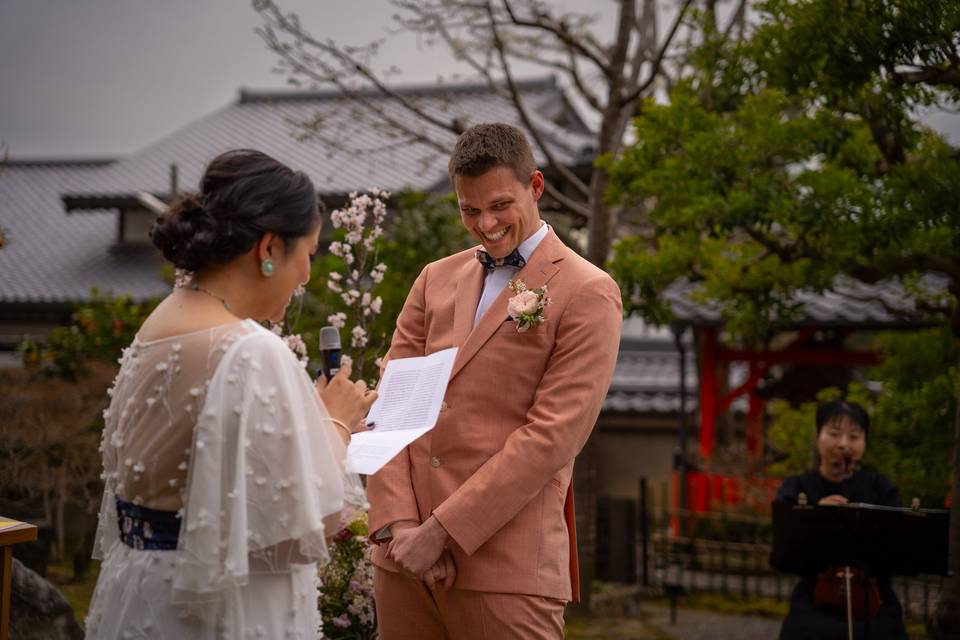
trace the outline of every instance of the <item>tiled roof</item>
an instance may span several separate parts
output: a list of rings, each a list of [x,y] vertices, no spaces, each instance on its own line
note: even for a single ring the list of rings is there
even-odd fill
[[[180,189],[195,189],[205,164],[221,151],[239,147],[255,147],[309,174],[322,194],[340,195],[373,187],[396,191],[408,188],[447,190],[446,155],[425,143],[391,138],[388,131],[369,126],[356,112],[356,107],[335,92],[242,92],[236,102],[195,121],[145,149],[118,161],[37,161],[0,163],[0,225],[9,235],[9,244],[0,251],[0,303],[70,303],[88,298],[91,287],[141,298],[161,294],[168,289],[159,277],[160,257],[151,247],[115,246],[118,221],[116,212],[95,209],[124,201],[140,191],[166,197],[170,186],[170,164],[177,164]],[[592,157],[588,132],[552,78],[519,82],[521,92],[560,161],[575,164]],[[398,93],[440,119],[456,118],[466,124],[493,121],[516,122],[516,113],[507,101],[481,85],[399,88]],[[332,131],[355,151],[339,151],[317,138],[299,142],[297,122],[319,118],[328,133]],[[392,116],[417,129],[423,127],[394,100],[371,95],[366,96]],[[454,135],[436,127],[425,130],[433,140],[452,148]],[[563,130],[550,120],[568,123]],[[75,213],[65,213],[65,201]]]
[[[96,175],[110,166],[107,162],[52,161],[48,162],[12,163],[0,166],[0,224],[7,236],[7,243],[0,251],[0,303],[50,303],[73,302],[89,298],[91,288],[128,294],[138,299],[159,295],[169,289],[160,279],[160,261],[158,253],[151,247],[114,247],[117,234],[117,213],[112,211],[93,211],[78,215],[69,215],[64,212],[59,193],[66,189],[84,189]]]
[[[680,378],[679,355],[672,336],[667,329],[650,327],[638,319],[629,317],[624,323],[616,366],[610,388],[603,405],[604,411],[628,413],[677,413],[680,407]],[[696,407],[697,391],[697,374],[695,357],[688,344],[687,356],[687,406],[689,411]]]
[[[615,413],[675,414],[680,412],[680,357],[670,330],[665,327],[651,327],[638,318],[628,318],[624,322],[616,365],[610,389],[604,401],[603,411]],[[685,334],[687,406],[687,412],[695,412],[698,406],[698,377],[697,364],[690,333]],[[748,373],[747,366],[741,363],[732,363],[729,368],[728,388],[735,388],[745,381]],[[731,404],[731,410],[738,414],[746,411],[746,398],[739,397]]]
[[[790,325],[853,326],[864,329],[872,328],[921,326],[926,323],[918,316],[915,299],[898,279],[888,280],[870,284],[844,276],[837,276],[831,290],[820,293],[811,290],[796,292],[794,300],[802,306],[799,319]],[[671,286],[665,294],[677,319],[691,325],[718,325],[723,322],[719,305],[701,303],[691,299],[696,285],[683,281]],[[927,296],[946,292],[947,280],[936,274],[928,274],[921,279],[920,286]]]
[[[321,193],[340,194],[376,187],[396,192],[408,188],[424,190],[447,189],[446,155],[426,143],[399,136],[389,125],[370,126],[371,116],[358,112],[365,108],[335,92],[258,92],[242,90],[239,101],[195,121],[158,142],[104,170],[73,195],[118,194],[143,191],[160,195],[169,192],[170,164],[177,164],[180,189],[195,190],[205,164],[221,151],[241,147],[256,148],[310,175]],[[397,89],[402,96],[430,115],[445,121],[456,119],[467,125],[501,120],[518,124],[516,112],[508,101],[491,92],[484,84],[445,87],[413,87]],[[577,130],[562,129],[545,117],[537,119],[559,161],[572,165],[589,158],[591,139],[584,128]],[[549,78],[521,83],[521,92],[531,112],[560,117],[559,111],[573,113],[561,89]],[[395,99],[369,94],[366,99],[390,117],[451,149],[456,136],[436,126],[424,125]],[[304,131],[298,124],[309,121],[323,124],[317,136],[301,140]]]
[[[603,406],[605,411],[647,413],[677,413],[680,408],[680,384],[679,353],[669,344],[646,343],[648,344],[622,344],[618,357],[613,381]],[[694,410],[697,404],[697,373],[693,354],[687,353],[687,409]]]

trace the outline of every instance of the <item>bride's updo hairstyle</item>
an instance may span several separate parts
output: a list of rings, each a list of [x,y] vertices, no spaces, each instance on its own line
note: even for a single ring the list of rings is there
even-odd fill
[[[227,263],[250,250],[266,232],[272,232],[283,239],[287,248],[297,238],[307,235],[317,227],[322,207],[311,181],[304,172],[295,171],[262,152],[248,149],[226,151],[212,160],[206,168],[197,194],[186,194],[173,204],[168,211],[157,219],[151,231],[152,241],[176,267],[190,271],[199,271],[208,266]]]

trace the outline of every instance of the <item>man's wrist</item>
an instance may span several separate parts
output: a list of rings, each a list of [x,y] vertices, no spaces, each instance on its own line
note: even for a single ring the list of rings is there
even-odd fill
[[[440,542],[445,549],[452,540],[452,538],[440,521],[435,515],[431,515],[427,522],[431,523],[431,529],[433,534]]]
[[[396,531],[407,528],[414,528],[420,525],[418,522],[413,520],[399,520],[391,523],[374,532],[371,538],[372,542],[379,544],[391,540],[396,532]]]

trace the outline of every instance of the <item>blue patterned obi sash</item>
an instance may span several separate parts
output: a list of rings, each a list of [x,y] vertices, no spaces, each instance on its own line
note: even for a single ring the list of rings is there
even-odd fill
[[[180,528],[180,519],[175,511],[166,511],[153,509],[137,505],[123,500],[117,497],[116,504],[120,537],[123,543],[132,548],[146,550],[176,550]]]

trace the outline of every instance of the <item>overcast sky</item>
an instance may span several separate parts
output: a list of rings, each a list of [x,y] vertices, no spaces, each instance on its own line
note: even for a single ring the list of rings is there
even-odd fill
[[[285,88],[285,78],[270,71],[276,60],[253,30],[261,23],[248,0],[0,0],[0,133],[14,157],[129,154],[235,99],[239,88]],[[321,1],[298,0],[284,2],[319,36],[330,36],[357,45],[385,35],[393,11],[384,0]],[[431,81],[438,70],[427,66],[439,57],[418,55],[416,42],[409,42],[399,53],[412,64],[404,64],[409,81]],[[399,52],[390,50],[393,59]]]
[[[270,71],[276,59],[254,32],[261,20],[247,0],[0,0],[0,137],[14,158],[98,157],[130,154],[236,99],[239,88],[286,88],[285,78]],[[296,11],[315,36],[360,45],[388,35],[394,10],[386,0],[282,0],[284,9]],[[380,57],[404,70],[399,80],[409,83],[433,82],[439,74],[455,73],[457,68],[443,48],[427,48],[410,36],[389,39]],[[563,0],[561,4],[598,15],[598,28],[607,32],[613,27],[614,0]],[[957,117],[944,126],[960,131]]]

